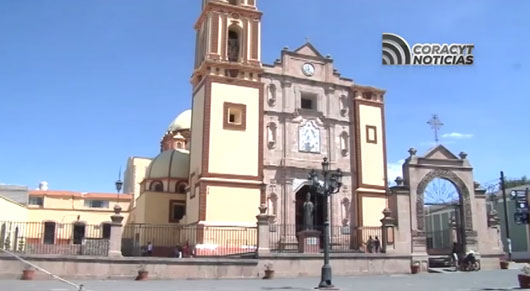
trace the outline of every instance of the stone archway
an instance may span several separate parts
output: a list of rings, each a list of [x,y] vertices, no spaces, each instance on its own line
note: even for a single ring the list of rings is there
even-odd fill
[[[457,176],[454,172],[446,169],[433,169],[422,178],[422,180],[418,183],[416,193],[416,217],[418,230],[424,230],[424,195],[427,185],[436,178],[442,178],[452,182],[459,194],[463,217],[462,218],[462,226],[467,230],[472,230],[472,216],[471,205],[470,192],[462,179]]]
[[[410,156],[404,163],[403,170],[405,186],[408,190],[410,195],[411,225],[411,236],[413,253],[423,254],[427,254],[427,240],[425,224],[424,195],[426,189],[429,183],[438,178],[448,181],[456,188],[459,198],[459,219],[458,223],[459,227],[456,233],[458,237],[458,243],[461,248],[461,252],[471,249],[477,251],[477,231],[478,223],[473,215],[475,211],[475,191],[473,179],[473,169],[467,159],[467,154],[461,153],[457,157],[441,144],[429,150],[424,156],[416,156],[416,149],[409,150]]]

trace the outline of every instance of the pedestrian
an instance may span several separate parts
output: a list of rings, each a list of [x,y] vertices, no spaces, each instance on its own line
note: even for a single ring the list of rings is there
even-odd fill
[[[379,239],[377,235],[376,237],[375,235],[374,246],[375,253],[379,253],[381,244]]]
[[[367,249],[368,253],[373,253],[374,243],[374,241],[371,235],[370,235],[367,241],[366,246],[367,244]]]
[[[147,245],[147,256],[152,256],[153,250],[153,246],[151,242],[149,241]]]
[[[180,245],[177,245],[175,248],[174,252],[174,256],[177,258],[182,258],[182,251],[181,251],[182,249]]]
[[[453,244],[452,253],[452,260],[456,269],[460,268],[459,267],[459,263],[460,261],[459,256],[459,252],[460,254],[458,245],[455,241]]]

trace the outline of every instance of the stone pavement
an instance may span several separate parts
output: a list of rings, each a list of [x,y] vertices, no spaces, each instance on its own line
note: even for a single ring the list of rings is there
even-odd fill
[[[519,270],[498,270],[494,271],[483,271],[466,273],[432,274],[425,273],[416,275],[371,275],[351,277],[335,277],[333,282],[339,290],[395,291],[418,291],[422,290],[435,291],[455,290],[460,291],[471,290],[475,291],[484,290],[509,290],[518,289],[517,275]],[[267,290],[271,291],[282,290],[314,290],[320,278],[294,278],[296,279],[250,280],[157,280],[147,281],[109,280],[87,281],[77,282],[85,285],[85,290],[100,291],[126,291],[147,290],[151,291],[198,290]],[[76,290],[75,288],[60,282],[51,280],[45,281],[0,280],[0,291],[61,291]]]

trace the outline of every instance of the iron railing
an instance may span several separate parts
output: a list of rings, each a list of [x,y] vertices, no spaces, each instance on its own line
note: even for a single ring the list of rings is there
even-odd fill
[[[109,247],[110,229],[110,224],[93,225],[85,224],[80,222],[76,223],[37,222],[22,222],[0,221],[0,248],[15,252],[31,254],[46,254],[79,255],[107,256]]]
[[[374,242],[376,237],[381,240],[382,235],[381,227],[354,227],[338,225],[330,226],[330,252],[370,252],[367,246],[370,236]],[[269,224],[269,243],[272,252],[299,252],[299,232],[304,228],[291,224]],[[322,232],[324,226],[315,226],[312,228],[320,233],[319,239],[321,249],[323,245],[322,241],[323,237]],[[375,247],[373,247],[371,252],[375,252]]]
[[[251,227],[188,225],[190,226],[174,225],[136,224],[129,224],[124,227],[122,238],[122,254],[125,256],[146,256],[169,257],[217,256],[231,256],[254,255],[257,248],[257,227]]]

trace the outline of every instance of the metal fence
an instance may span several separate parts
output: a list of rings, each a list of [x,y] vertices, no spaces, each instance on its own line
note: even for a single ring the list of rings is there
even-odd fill
[[[188,226],[174,225],[134,224],[129,224],[124,227],[122,238],[122,255],[128,256],[182,257],[205,256],[235,256],[254,255],[257,248],[257,227],[213,226],[192,225]]]
[[[376,238],[381,239],[381,227],[361,227],[353,228],[349,226],[335,225],[330,226],[330,252],[367,252],[369,251],[366,246],[371,236],[374,241]],[[304,228],[292,224],[288,225],[282,224],[269,224],[269,243],[272,252],[299,252],[299,232]],[[321,249],[323,245],[323,226],[314,226],[313,229],[320,232],[319,241]]]
[[[47,254],[80,255],[107,256],[108,252],[110,233],[110,224],[92,225],[81,223],[75,223],[71,224],[51,222],[22,222],[0,221],[0,248],[15,252],[31,254]]]

